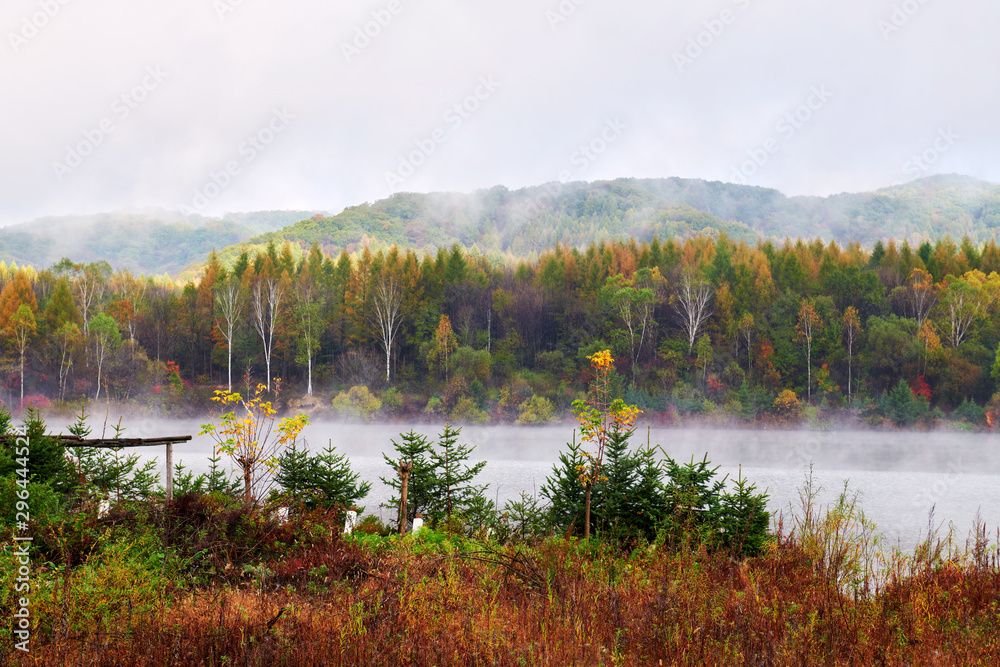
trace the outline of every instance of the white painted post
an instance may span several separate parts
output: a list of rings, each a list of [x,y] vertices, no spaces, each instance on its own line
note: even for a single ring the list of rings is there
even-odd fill
[[[422,517],[422,513],[418,512],[413,522],[412,531],[414,534],[423,527],[424,521]]]
[[[172,501],[173,494],[172,485],[173,480],[172,443],[166,443],[166,501],[168,502]]]
[[[352,506],[346,514],[346,518],[344,530],[344,535],[350,535],[358,523],[357,511],[357,507]]]

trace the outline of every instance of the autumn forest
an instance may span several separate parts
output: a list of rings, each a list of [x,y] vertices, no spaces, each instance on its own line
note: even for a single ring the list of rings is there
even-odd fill
[[[682,240],[607,242],[583,248],[554,247],[537,257],[488,256],[455,245],[422,255],[393,246],[327,254],[315,243],[309,251],[289,244],[239,256],[228,268],[212,253],[199,280],[182,285],[114,270],[105,262],[77,264],[65,259],[45,269],[0,266],[0,323],[4,332],[3,396],[13,405],[71,403],[88,398],[121,401],[177,414],[206,408],[212,389],[243,386],[246,376],[349,419],[442,417],[465,423],[486,421],[538,423],[559,419],[586,389],[587,355],[611,348],[617,361],[612,383],[619,396],[664,420],[718,418],[747,422],[813,419],[818,412],[849,409],[872,424],[909,424],[947,418],[982,424],[992,420],[1000,367],[996,352],[1000,335],[1000,248],[944,239],[918,246],[890,241],[870,248],[819,241],[747,242],[701,235]]]

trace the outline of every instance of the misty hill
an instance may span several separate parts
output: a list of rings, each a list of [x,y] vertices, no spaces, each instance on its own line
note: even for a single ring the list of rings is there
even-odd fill
[[[557,183],[511,191],[501,186],[469,194],[437,193],[428,194],[400,193],[386,199],[351,207],[332,217],[303,220],[289,227],[253,238],[252,245],[289,241],[307,247],[316,241],[326,252],[353,251],[368,241],[430,250],[456,242],[488,252],[509,252],[519,256],[540,252],[558,243],[575,247],[606,239],[632,237],[641,240],[724,232],[731,238],[754,242],[759,238],[819,238],[841,242],[858,241],[869,248],[877,239],[894,238],[913,241],[950,235],[957,240],[967,235],[975,242],[995,237],[1000,226],[1000,186],[966,177],[952,175],[931,177],[871,192],[835,195],[827,197],[786,196],[774,189],[692,179],[620,179],[612,181]],[[223,259],[235,253],[238,249],[228,249]]]
[[[123,268],[148,275],[175,274],[192,262],[202,262],[213,248],[219,249],[246,241],[263,233],[281,228],[315,213],[304,211],[273,211],[228,214],[222,219],[193,216],[186,220],[180,213],[162,210],[132,211],[79,216],[45,217],[26,223],[0,228],[0,260],[21,265],[29,264],[41,269],[51,265],[65,256],[79,263],[106,260],[116,269]]]

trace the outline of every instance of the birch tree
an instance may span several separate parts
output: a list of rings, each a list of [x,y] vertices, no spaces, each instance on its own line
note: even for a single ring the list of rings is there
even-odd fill
[[[714,293],[710,285],[703,281],[695,279],[686,274],[682,279],[677,291],[673,306],[680,320],[689,342],[689,356],[691,355],[700,330],[705,323],[712,314],[710,304]]]
[[[74,322],[64,322],[59,328],[56,333],[56,341],[60,362],[58,374],[59,382],[59,401],[64,400],[66,383],[69,372],[73,364],[72,360],[74,348],[80,339],[81,335],[79,327]]]
[[[634,384],[640,356],[647,337],[648,330],[656,324],[653,318],[653,313],[658,301],[655,287],[662,282],[658,270],[641,269],[636,275],[636,280],[629,280],[620,275],[609,277],[605,286],[606,296],[615,310],[623,329],[621,333],[628,343],[632,378]],[[636,287],[642,283],[654,285],[652,287]]]
[[[239,283],[235,280],[230,280],[219,288],[216,294],[216,301],[220,318],[215,322],[220,333],[226,341],[228,370],[228,391],[232,393],[232,351],[237,321],[241,318],[244,306]]]
[[[83,316],[84,328],[84,334],[89,336],[89,327],[91,319],[91,312],[103,297],[112,270],[106,260],[85,265],[81,264],[70,264],[70,270],[74,277],[72,284],[73,290],[78,301],[80,310]]]
[[[97,389],[95,400],[99,399],[101,387],[103,366],[107,355],[121,344],[121,335],[117,324],[114,319],[102,313],[96,315],[91,319],[89,328],[95,346],[95,360],[97,364]]]
[[[307,395],[313,396],[312,370],[314,354],[319,350],[319,336],[321,324],[321,304],[317,296],[315,287],[311,273],[308,269],[303,269],[295,295],[296,298],[294,312],[299,335],[296,361],[307,365]]]
[[[847,339],[848,367],[848,406],[850,405],[852,392],[852,379],[853,351],[856,338],[862,331],[860,320],[857,309],[853,306],[848,306],[845,310],[843,318],[844,331]]]
[[[390,382],[390,363],[392,346],[396,336],[401,320],[401,314],[402,292],[396,280],[392,276],[383,275],[374,287],[373,293],[372,322],[379,335],[386,357],[386,381]]]
[[[20,397],[23,404],[24,392],[24,371],[26,351],[29,343],[36,332],[36,318],[30,307],[26,304],[21,304],[9,321],[8,331],[14,338],[19,351],[20,367]]]
[[[811,349],[813,338],[817,329],[821,326],[821,320],[814,307],[809,301],[803,298],[798,316],[797,332],[799,339],[804,341],[806,345],[807,357],[807,399],[811,403]]]
[[[142,280],[135,277],[127,268],[112,276],[111,287],[114,292],[121,295],[122,299],[131,305],[131,316],[127,318],[125,323],[129,334],[129,340],[135,340],[136,315],[139,311],[146,289],[146,283]]]
[[[253,309],[253,321],[255,328],[261,339],[264,349],[266,372],[266,391],[271,392],[271,365],[274,336],[281,301],[283,297],[283,290],[278,278],[260,278],[253,286],[251,292],[251,298]]]
[[[987,277],[982,271],[974,270],[965,273],[961,278],[956,279],[949,276],[940,293],[940,305],[946,317],[950,329],[949,336],[952,347],[957,348],[966,340],[978,320],[985,318],[995,302],[1000,291],[1000,277],[994,271]]]

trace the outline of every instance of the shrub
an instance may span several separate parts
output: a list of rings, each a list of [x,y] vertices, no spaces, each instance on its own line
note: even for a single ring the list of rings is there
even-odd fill
[[[367,421],[371,421],[382,407],[382,401],[375,397],[366,386],[362,385],[352,386],[348,392],[339,392],[332,402],[333,408],[346,418]]]
[[[381,401],[384,408],[393,412],[399,409],[403,404],[403,397],[398,388],[392,387],[384,392]]]
[[[29,395],[20,400],[20,409],[23,410],[29,407],[32,407],[36,409],[43,409],[50,408],[51,404],[48,398],[43,395]]]
[[[451,420],[457,423],[472,424],[485,423],[488,419],[487,413],[477,407],[475,401],[469,397],[465,397],[460,399],[451,412]]]
[[[899,384],[890,392],[882,397],[879,407],[882,413],[898,425],[912,425],[929,413],[929,404],[924,396],[917,397],[904,379],[900,379]]]
[[[794,391],[786,389],[780,392],[773,402],[773,410],[779,417],[790,419],[795,419],[800,416],[802,406]]]
[[[986,410],[966,397],[961,404],[953,411],[952,415],[954,419],[973,424],[980,424],[984,422],[985,418]]]
[[[428,401],[423,411],[427,414],[437,414],[441,412],[443,404],[442,398],[434,394]]]
[[[384,524],[379,518],[373,515],[366,515],[360,521],[353,530],[361,534],[370,535],[388,536],[391,532],[389,527]]]
[[[557,350],[546,352],[541,352],[536,355],[536,367],[556,375],[567,375],[571,374],[573,370],[573,363],[567,359],[562,351]]]
[[[44,483],[31,482],[26,484],[14,476],[0,477],[0,522],[11,527],[16,523],[17,503],[22,498],[28,505],[28,512],[31,522],[37,526],[43,527],[59,519],[62,514],[62,502],[64,497],[56,494],[48,484]]]
[[[546,398],[535,395],[532,395],[529,399],[520,404],[519,409],[519,416],[516,423],[521,424],[543,424],[551,422],[554,418],[555,414],[555,408],[551,401]]]
[[[475,350],[469,347],[459,347],[454,351],[449,361],[449,365],[455,377],[462,377],[468,382],[479,380],[485,382],[491,377],[492,359],[490,353],[485,350]]]

